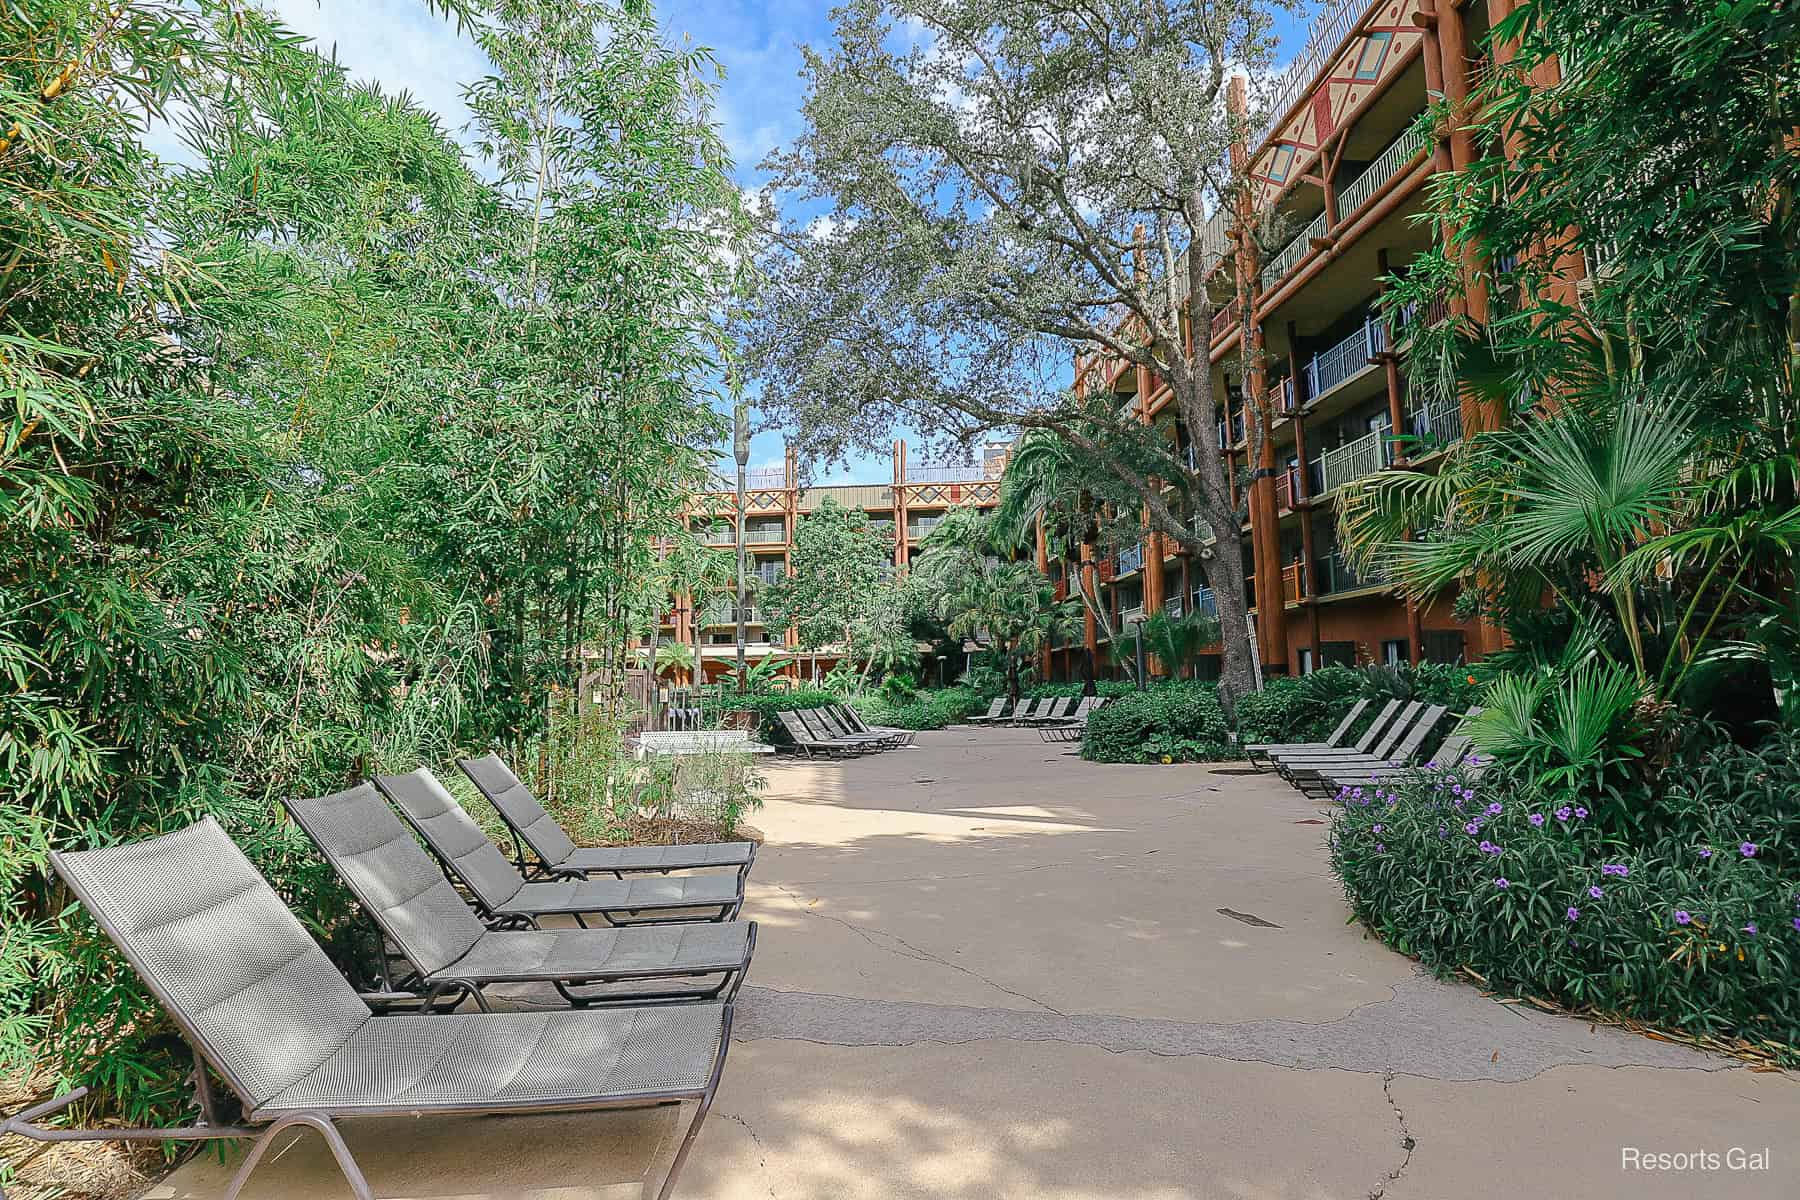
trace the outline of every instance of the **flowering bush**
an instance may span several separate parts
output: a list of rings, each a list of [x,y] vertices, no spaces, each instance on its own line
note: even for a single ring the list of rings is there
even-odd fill
[[[1387,785],[1342,792],[1331,832],[1331,858],[1354,910],[1383,940],[1442,973],[1466,966],[1496,988],[1703,1032],[1777,1043],[1790,1055],[1800,1055],[1800,817],[1800,735],[1788,733],[1757,752],[1727,745],[1671,765],[1653,818],[1621,833],[1573,798],[1549,799],[1501,773],[1474,783],[1466,771],[1425,766]]]

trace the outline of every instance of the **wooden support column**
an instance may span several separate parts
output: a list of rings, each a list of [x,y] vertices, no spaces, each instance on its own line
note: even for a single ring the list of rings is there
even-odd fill
[[[1049,559],[1046,529],[1041,511],[1035,521],[1034,536],[1036,566],[1041,578],[1049,579]],[[1047,680],[1051,677],[1053,649],[1047,643],[1040,652],[1040,667],[1043,678]]]
[[[1310,469],[1306,437],[1306,418],[1302,409],[1296,412],[1294,418],[1296,456],[1299,460],[1295,504],[1300,513],[1301,521],[1303,589],[1308,620],[1308,638],[1315,670],[1322,665],[1321,625],[1317,593],[1317,559],[1312,504]],[[1298,378],[1299,337],[1295,323],[1290,321],[1288,325],[1290,368],[1294,378]]]
[[[892,491],[894,504],[896,541],[895,558],[897,571],[904,572],[909,559],[908,523],[905,490],[907,444],[902,439],[894,442]]]
[[[1092,542],[1083,541],[1080,548],[1079,569],[1080,584],[1084,596],[1092,596],[1097,604],[1100,599],[1095,583],[1095,568]],[[1098,621],[1092,609],[1083,599],[1084,631],[1084,646],[1090,663],[1094,665],[1096,677],[1098,673]]]
[[[1393,330],[1389,324],[1386,339],[1387,347],[1378,357],[1384,369],[1392,436],[1397,439],[1405,432],[1405,410],[1398,355],[1393,346]],[[1387,248],[1379,248],[1377,252],[1378,270],[1383,279],[1391,275]],[[1394,465],[1404,465],[1405,458],[1401,443],[1395,440]],[[1388,290],[1386,283],[1382,285],[1383,297]]]

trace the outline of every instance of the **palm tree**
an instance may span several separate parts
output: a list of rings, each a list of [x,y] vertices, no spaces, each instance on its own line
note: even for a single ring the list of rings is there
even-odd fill
[[[1179,679],[1203,647],[1217,643],[1220,631],[1217,619],[1197,613],[1173,620],[1166,611],[1159,611],[1146,619],[1142,626],[1145,645],[1170,675]]]

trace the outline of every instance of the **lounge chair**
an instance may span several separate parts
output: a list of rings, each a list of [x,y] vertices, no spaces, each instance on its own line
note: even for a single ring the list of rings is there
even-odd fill
[[[1039,727],[1040,739],[1046,743],[1080,741],[1084,735],[1089,715],[1105,704],[1108,698],[1094,696],[1082,698],[1073,713],[1057,723]]]
[[[587,915],[599,915],[607,924],[622,925],[654,921],[673,922],[724,921],[734,919],[743,904],[742,878],[723,874],[650,878],[588,880],[578,871],[548,868],[549,879],[527,881],[428,770],[422,769],[407,774],[378,776],[374,785],[398,806],[448,872],[468,891],[484,918],[496,924],[537,928],[541,916],[570,915],[585,928]],[[682,910],[703,910],[699,915]]]
[[[1327,750],[1339,748],[1350,729],[1370,703],[1368,698],[1358,699],[1324,742],[1300,743],[1251,743],[1243,747],[1246,758],[1253,763],[1268,764],[1275,753],[1284,751]]]
[[[1031,726],[1038,726],[1057,722],[1065,719],[1077,703],[1077,698],[1073,697],[1052,698],[1048,707],[1035,714],[1022,723]]]
[[[894,747],[904,747],[912,745],[916,737],[916,731],[894,727],[870,727],[850,705],[840,703],[826,707],[850,733],[882,736],[890,738]]]
[[[1362,769],[1379,770],[1406,766],[1412,761],[1428,736],[1448,710],[1444,705],[1431,705],[1423,708],[1413,720],[1396,721],[1389,735],[1373,754],[1317,758],[1283,761],[1283,774],[1292,782],[1322,777],[1340,771],[1352,771]]]
[[[1445,769],[1462,765],[1466,778],[1478,778],[1492,759],[1477,759],[1471,755],[1472,740],[1467,734],[1457,733],[1445,738],[1431,757],[1431,764]],[[1315,794],[1331,796],[1341,787],[1369,787],[1380,783],[1404,768],[1386,766],[1337,770],[1321,777],[1320,786],[1314,789]],[[1464,721],[1482,712],[1481,708],[1472,706],[1464,716]]]
[[[1022,700],[1011,716],[998,723],[1012,726],[1017,726],[1029,723],[1047,710],[1051,702],[1049,698],[1038,700]]]
[[[1289,770],[1289,764],[1352,757],[1379,755],[1410,726],[1413,717],[1423,705],[1416,701],[1403,705],[1398,701],[1390,700],[1354,743],[1347,749],[1312,749],[1280,752],[1272,756],[1277,771],[1285,776]]]
[[[1297,760],[1324,755],[1367,752],[1391,726],[1391,721],[1402,708],[1401,701],[1389,699],[1382,708],[1354,742],[1348,748],[1316,747],[1310,748],[1303,745],[1292,749],[1270,750],[1266,756],[1280,771],[1282,763],[1291,757]]]
[[[985,714],[973,715],[966,718],[966,724],[986,724],[1001,720],[1008,704],[1008,699],[1004,697],[997,697],[991,701],[989,708]]]
[[[384,990],[417,993],[426,1012],[447,995],[453,1003],[465,995],[486,1011],[485,986],[502,983],[550,983],[571,1004],[734,998],[749,966],[755,943],[756,924],[740,922],[700,925],[645,925],[620,929],[490,930],[480,921],[411,832],[370,784],[327,796],[286,801],[287,808],[408,964],[411,973],[396,979],[389,975],[383,955]],[[701,988],[588,991],[577,994],[572,988],[714,976],[717,984]]]
[[[818,736],[838,741],[848,745],[859,746],[869,750],[881,750],[891,748],[894,744],[891,739],[883,735],[851,733],[824,708],[815,708],[798,711],[797,715],[801,722],[811,728]]]
[[[458,766],[500,815],[514,836],[519,871],[529,877],[554,871],[575,872],[585,876],[609,873],[621,879],[625,873],[658,872],[718,867],[734,867],[740,880],[747,876],[756,856],[756,845],[751,841],[579,848],[498,755],[491,754],[477,759],[458,759]],[[526,863],[526,847],[538,859],[536,866]]]
[[[865,753],[872,749],[866,743],[850,744],[837,740],[819,736],[803,723],[797,711],[782,711],[774,714],[790,740],[790,748],[810,759],[819,756],[840,757]]]
[[[357,1200],[372,1200],[372,1191],[336,1126],[341,1118],[599,1110],[697,1100],[697,1107],[657,1197],[668,1200],[714,1096],[729,1048],[732,1006],[722,1002],[562,1011],[375,1016],[267,882],[210,817],[186,829],[144,842],[51,856],[53,866],[146,983],[194,1049],[199,1121],[167,1129],[45,1129],[37,1122],[78,1102],[87,1089],[76,1089],[0,1122],[0,1132],[46,1141],[255,1139],[224,1193],[233,1200],[283,1130],[308,1126],[324,1137]],[[225,1124],[207,1072],[209,1065],[242,1100],[241,1124]]]

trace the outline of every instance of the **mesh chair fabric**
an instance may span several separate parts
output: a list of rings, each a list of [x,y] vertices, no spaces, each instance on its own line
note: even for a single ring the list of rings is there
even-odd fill
[[[376,783],[395,803],[436,852],[491,912],[507,906],[525,884],[520,874],[435,777],[423,768],[406,774],[377,777]]]
[[[553,865],[563,864],[576,850],[576,844],[509,768],[497,755],[491,754],[481,758],[459,760],[459,765],[514,830],[543,862]]]

